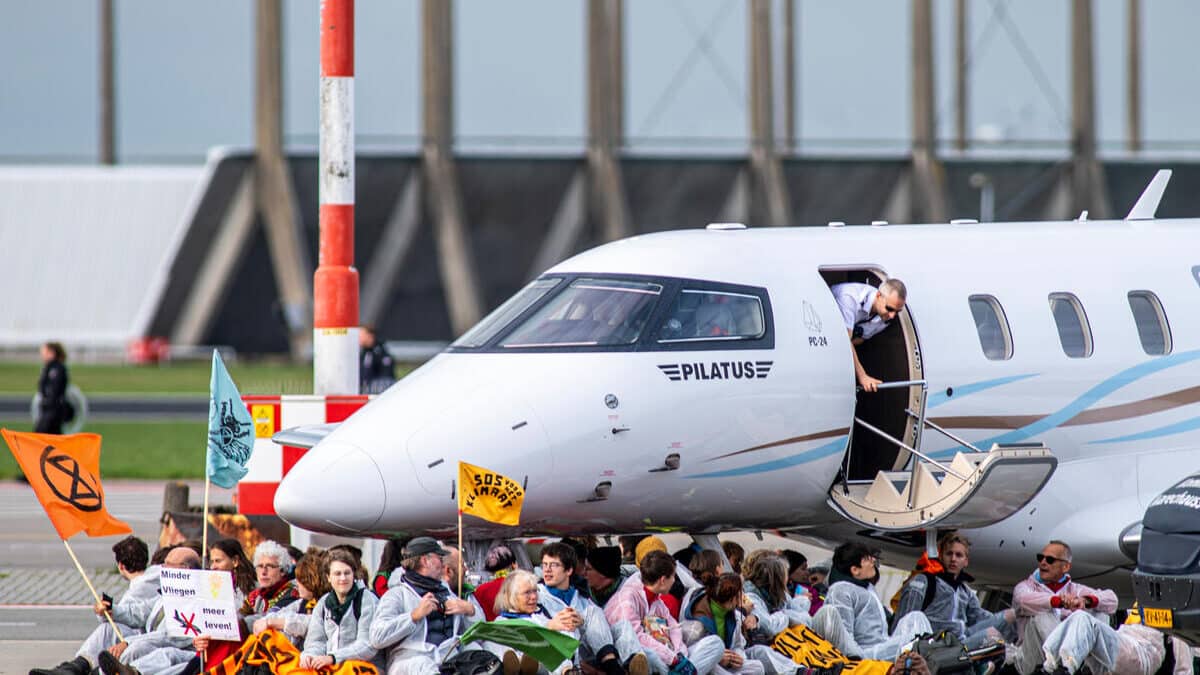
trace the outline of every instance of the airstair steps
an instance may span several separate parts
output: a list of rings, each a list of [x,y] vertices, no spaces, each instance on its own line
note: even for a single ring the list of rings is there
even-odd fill
[[[947,464],[914,457],[915,467],[909,470],[878,472],[874,480],[849,484],[837,483],[831,488],[829,504],[850,520],[874,529],[900,531],[924,528],[934,525],[941,527],[981,527],[1006,518],[1034,497],[1056,469],[1057,460],[1043,444],[996,444],[987,452],[958,452]]]

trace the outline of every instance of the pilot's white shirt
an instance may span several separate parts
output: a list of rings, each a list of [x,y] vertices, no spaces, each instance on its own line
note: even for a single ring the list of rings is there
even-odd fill
[[[878,294],[878,289],[868,284],[863,283],[847,282],[832,286],[831,290],[839,307],[847,330],[853,330],[857,325],[863,329],[861,337],[866,341],[886,328],[888,323],[878,315],[872,313],[872,307]]]

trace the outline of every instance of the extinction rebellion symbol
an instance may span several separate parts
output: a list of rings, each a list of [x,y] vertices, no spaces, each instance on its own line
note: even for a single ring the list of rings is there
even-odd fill
[[[82,476],[78,462],[67,454],[55,453],[56,448],[48,445],[43,451],[40,458],[40,469],[44,480],[56,497],[80,511],[93,512],[101,510],[103,501],[101,493],[96,489],[98,482],[95,477],[90,475],[86,478]]]

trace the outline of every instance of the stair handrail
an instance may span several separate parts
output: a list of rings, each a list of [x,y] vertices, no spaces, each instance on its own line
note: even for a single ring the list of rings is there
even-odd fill
[[[957,443],[978,453],[984,452],[983,450],[966,440],[952,433],[935,423],[906,408],[906,412],[911,416],[916,417],[923,422],[925,426],[929,427],[939,432]]]
[[[955,471],[948,466],[897,439],[886,432],[855,416],[855,422],[905,450],[930,463],[935,465],[946,472],[964,481],[969,479]]]

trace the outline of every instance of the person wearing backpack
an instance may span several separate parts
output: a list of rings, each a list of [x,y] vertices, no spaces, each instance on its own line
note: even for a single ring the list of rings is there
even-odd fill
[[[989,629],[995,629],[991,636],[993,642],[999,636],[1014,638],[1015,613],[1011,610],[993,613],[982,608],[974,590],[968,585],[974,578],[964,570],[969,563],[970,541],[958,532],[948,532],[939,539],[937,563],[914,575],[902,589],[895,617],[896,622],[912,612],[924,612],[935,634],[945,630],[958,637],[968,649],[977,649],[989,642]]]
[[[327,553],[324,568],[332,590],[318,600],[312,612],[299,664],[301,668],[323,669],[348,660],[371,661],[379,668],[383,664],[376,659],[377,651],[369,641],[369,629],[378,601],[375,595],[356,579],[358,560],[348,550],[334,549]]]

